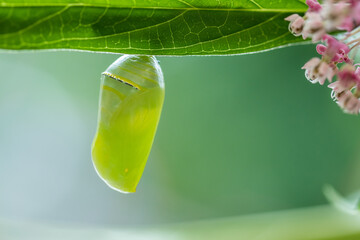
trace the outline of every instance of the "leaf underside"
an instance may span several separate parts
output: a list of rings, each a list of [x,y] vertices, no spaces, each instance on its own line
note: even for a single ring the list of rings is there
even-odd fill
[[[241,54],[262,51],[302,41],[301,38],[296,38],[288,32],[288,22],[284,21],[285,17],[293,13],[303,14],[307,8],[303,0],[280,0],[276,1],[266,0],[189,0],[125,0],[119,1],[93,0],[89,1],[63,0],[43,0],[34,1],[9,0],[0,2],[0,48],[11,50],[38,49],[68,49],[131,54],[162,55],[218,55]]]

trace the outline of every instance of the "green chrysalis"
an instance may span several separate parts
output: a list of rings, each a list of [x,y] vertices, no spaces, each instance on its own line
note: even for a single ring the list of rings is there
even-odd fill
[[[92,157],[95,168],[100,177],[112,188],[118,191],[126,193],[135,192],[137,184],[140,180],[150,152],[161,113],[165,93],[163,75],[160,67],[155,57],[151,56],[144,56],[124,55],[111,64],[108,68],[102,75],[100,93],[97,131],[95,135],[92,147]]]

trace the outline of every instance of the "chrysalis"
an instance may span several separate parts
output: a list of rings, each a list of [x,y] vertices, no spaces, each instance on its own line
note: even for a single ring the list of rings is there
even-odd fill
[[[163,76],[161,69],[155,57],[143,56],[124,55],[111,64],[106,71],[102,74],[99,104],[97,131],[92,146],[92,155],[93,163],[100,177],[112,188],[118,191],[128,193],[136,191],[136,187],[141,177],[149,155],[159,120],[165,95]]]

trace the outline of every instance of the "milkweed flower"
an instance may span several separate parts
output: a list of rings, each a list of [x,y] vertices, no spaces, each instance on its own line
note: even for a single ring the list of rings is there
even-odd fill
[[[320,40],[326,33],[323,20],[318,12],[307,12],[305,16],[305,21],[302,33],[303,39],[307,39],[305,38],[311,37],[313,42],[316,42]]]
[[[358,83],[359,82],[359,78],[355,72],[356,72],[353,65],[348,64],[343,66],[341,70],[337,73],[338,80],[327,86],[330,88],[336,93],[340,93],[346,90],[350,90],[354,88]]]
[[[300,16],[297,14],[293,14],[286,18],[285,19],[285,20],[290,21],[289,28],[290,31],[296,36],[300,36],[302,34],[304,23],[304,19]]]
[[[316,47],[316,51],[321,57],[315,57],[306,62],[302,69],[304,69],[306,78],[313,84],[318,83],[323,86],[327,79],[329,83],[328,87],[332,89],[331,96],[336,102],[346,113],[355,114],[359,114],[360,108],[360,64],[354,64],[353,54],[349,54],[360,46],[360,39],[355,36],[360,33],[360,0],[324,0],[321,5],[317,0],[305,0],[309,8],[303,17],[297,14],[293,14],[284,19],[289,21],[289,30],[296,36],[302,36],[304,40],[310,38],[314,43],[320,42]],[[340,40],[328,34],[337,30],[345,31],[344,37]],[[334,76],[337,80],[332,83]]]
[[[327,30],[328,31],[332,31],[336,29],[342,30],[346,30],[346,27],[348,23],[348,18],[350,17],[351,18],[350,14],[351,10],[351,5],[349,1],[340,1],[326,0],[328,1],[324,1],[323,8],[321,15],[324,21],[324,24]],[[351,27],[351,29],[349,31],[353,29]]]
[[[318,58],[313,58],[307,62],[301,69],[305,69],[305,75],[308,80],[312,83],[317,83],[317,82],[321,85],[325,84],[324,83],[327,78],[329,82],[331,82],[334,75],[334,72],[332,67],[327,63]]]
[[[360,100],[356,97],[354,95],[350,90],[347,90],[340,93],[337,93],[335,97],[336,97],[336,102],[344,111],[345,112],[351,114],[359,114],[360,108]]]
[[[324,35],[322,39],[327,45],[324,49],[323,47],[324,52],[318,51],[319,54],[322,55],[325,60],[331,62],[336,62],[338,63],[346,61],[347,57],[347,53],[348,54],[350,50],[348,46],[344,43],[340,41],[329,35]],[[317,50],[321,50],[319,49],[317,48]]]

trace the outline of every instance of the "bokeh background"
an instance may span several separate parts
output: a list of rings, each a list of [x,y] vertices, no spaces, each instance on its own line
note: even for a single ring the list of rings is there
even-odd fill
[[[301,66],[316,54],[313,45],[304,45],[251,55],[220,57],[159,57],[166,81],[166,98],[158,130],[151,154],[136,193],[126,195],[113,191],[102,182],[93,169],[90,152],[92,139],[95,133],[96,125],[100,74],[119,56],[115,55],[78,52],[34,52],[0,53],[0,218],[29,221],[65,222],[106,226],[132,226],[168,223],[233,216],[327,204],[322,191],[324,184],[331,184],[344,195],[360,189],[360,138],[359,117],[344,114],[330,98],[330,89],[306,82]]]

